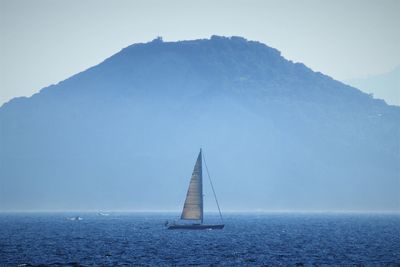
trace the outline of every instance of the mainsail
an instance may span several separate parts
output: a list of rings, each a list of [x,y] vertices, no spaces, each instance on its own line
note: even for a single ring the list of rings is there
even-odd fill
[[[203,203],[202,180],[202,154],[201,150],[200,150],[193,172],[191,178],[184,205],[183,210],[181,215],[181,219],[186,220],[201,220],[203,223]]]

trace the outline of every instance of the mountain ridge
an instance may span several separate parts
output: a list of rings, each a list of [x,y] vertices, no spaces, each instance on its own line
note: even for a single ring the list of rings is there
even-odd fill
[[[174,42],[164,42],[160,36],[152,41],[145,43],[139,43],[130,45],[122,49],[118,52],[98,64],[91,67],[55,84],[52,84],[43,88],[38,92],[32,95],[31,97],[36,97],[39,94],[48,90],[51,90],[54,86],[58,86],[62,85],[66,82],[76,79],[81,75],[91,71],[96,68],[100,66],[108,63],[120,57],[124,57],[130,50],[135,49],[146,48],[160,46],[179,44],[182,46],[196,44],[203,42],[212,41],[218,41],[223,42],[228,41],[233,41],[234,44],[248,44],[255,45],[261,48],[266,48],[273,55],[277,58],[285,60],[285,63],[290,64],[297,68],[306,73],[312,73],[313,75],[322,76],[335,82],[340,83],[345,86],[349,89],[364,93],[364,92],[354,87],[348,85],[339,81],[335,80],[331,77],[318,71],[314,71],[306,66],[302,63],[284,59],[281,55],[280,51],[274,48],[268,46],[257,41],[247,41],[245,38],[236,36],[229,37],[217,36],[213,35],[210,39],[201,39],[184,41]],[[4,105],[12,101],[16,101],[24,99],[29,99],[30,97],[16,97],[7,102],[2,105]]]

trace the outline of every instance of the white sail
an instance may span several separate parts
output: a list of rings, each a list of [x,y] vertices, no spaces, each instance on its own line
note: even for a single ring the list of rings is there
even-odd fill
[[[202,180],[202,154],[201,150],[200,151],[192,175],[187,193],[186,198],[181,216],[181,219],[186,220],[199,220],[203,221],[203,203]]]

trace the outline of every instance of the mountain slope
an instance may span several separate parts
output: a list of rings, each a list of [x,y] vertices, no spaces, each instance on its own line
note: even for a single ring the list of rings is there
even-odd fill
[[[176,42],[164,42],[158,39],[148,43],[129,46],[100,64],[57,84],[45,88],[30,98],[17,98],[0,107],[1,139],[1,166],[0,209],[179,209],[182,204],[190,175],[198,150],[202,145],[223,209],[347,209],[400,210],[400,201],[397,191],[400,185],[399,166],[400,109],[385,103],[320,73],[316,73],[302,64],[285,60],[276,49],[238,37],[229,38],[214,36],[210,39]],[[206,207],[214,208],[209,189],[205,187]]]

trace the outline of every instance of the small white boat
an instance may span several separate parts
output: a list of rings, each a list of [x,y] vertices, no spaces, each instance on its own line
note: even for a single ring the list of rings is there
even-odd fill
[[[83,220],[83,218],[78,216],[74,216],[76,217],[71,217],[67,218],[68,220],[75,221],[79,221]]]

